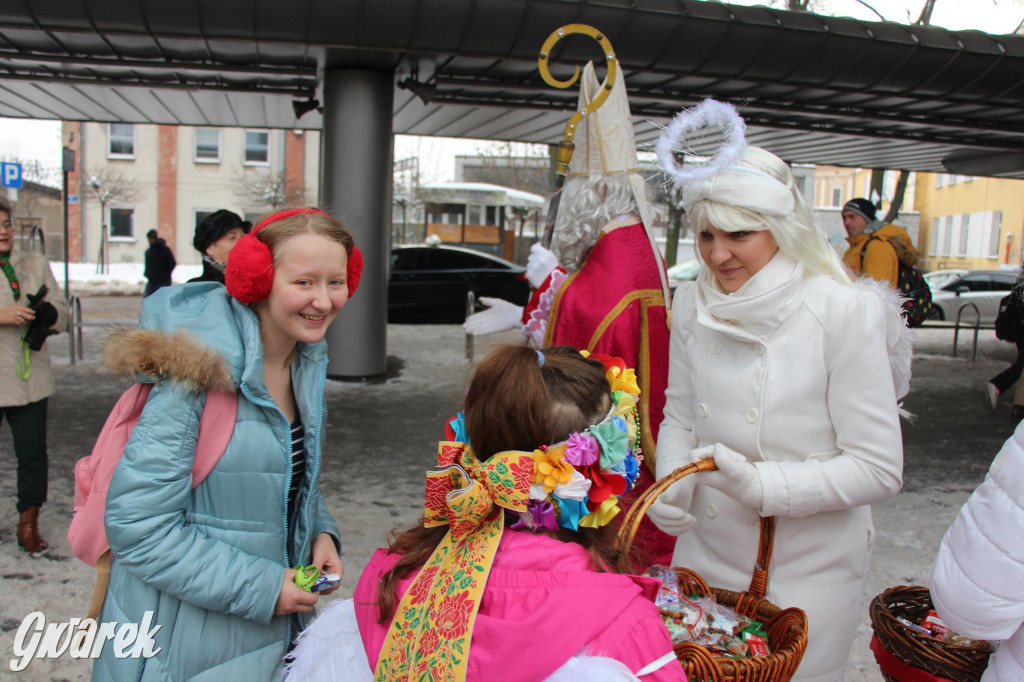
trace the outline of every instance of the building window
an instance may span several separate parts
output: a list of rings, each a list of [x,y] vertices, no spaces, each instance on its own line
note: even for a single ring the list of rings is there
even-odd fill
[[[970,215],[963,215],[961,218],[958,249],[958,255],[965,258],[968,254],[968,246],[970,237],[971,217]]]
[[[108,157],[113,158],[134,158],[134,125],[123,123],[110,123],[109,127],[108,142],[109,140],[108,153]]]
[[[839,207],[841,204],[841,188],[832,188],[832,201],[831,205],[834,207]]]
[[[244,164],[265,165],[269,163],[269,133],[265,131],[245,131],[245,141]]]
[[[198,228],[199,224],[209,216],[216,211],[214,209],[194,209],[194,228]]]
[[[134,216],[134,208],[108,208],[108,239],[118,241],[135,241]]]
[[[989,237],[988,258],[998,258],[1000,246],[1002,211],[994,211],[991,215],[991,221]]]
[[[947,256],[951,255],[951,251],[953,226],[953,216],[944,216],[944,228],[941,255]]]
[[[931,239],[930,250],[931,254],[937,255],[940,241],[939,242],[940,218],[933,218],[931,234]]]
[[[219,129],[211,128],[195,128],[195,161],[201,163],[218,163],[220,160],[220,133]]]

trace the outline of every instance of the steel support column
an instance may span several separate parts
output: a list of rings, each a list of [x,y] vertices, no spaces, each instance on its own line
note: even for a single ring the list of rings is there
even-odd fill
[[[346,222],[365,258],[365,268],[358,291],[329,329],[327,336],[329,355],[328,376],[345,380],[363,380],[385,374],[387,357],[386,338],[387,276],[390,247],[392,163],[392,117],[394,74],[386,71],[341,69],[325,72],[322,150],[321,195],[323,206]]]

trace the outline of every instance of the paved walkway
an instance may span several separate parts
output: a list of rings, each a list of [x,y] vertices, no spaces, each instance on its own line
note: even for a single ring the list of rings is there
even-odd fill
[[[374,549],[384,544],[389,529],[414,523],[421,510],[423,474],[435,458],[435,442],[443,436],[443,423],[458,407],[470,369],[460,326],[390,326],[388,330],[389,377],[382,382],[363,384],[329,382],[326,394],[329,412],[322,491],[341,528],[345,546],[346,580],[339,594],[349,596],[359,574]],[[904,404],[918,419],[904,426],[906,466],[904,491],[892,501],[875,507],[877,535],[874,559],[865,592],[866,599],[892,585],[923,583],[940,538],[963,501],[980,481],[1001,444],[1013,431],[1007,399],[994,414],[988,407],[982,389],[984,381],[1008,365],[1014,357],[1014,347],[995,340],[991,330],[982,331],[977,362],[950,358],[951,329],[924,329],[918,335],[912,392]],[[8,429],[0,428],[0,491],[10,503],[0,522],[0,676],[7,678],[15,630],[28,613],[38,610],[57,623],[84,615],[92,589],[93,571],[72,556],[64,538],[73,500],[73,464],[88,453],[107,415],[123,388],[115,381],[95,375],[95,362],[68,365],[66,335],[51,338],[58,388],[50,403],[51,497],[41,516],[42,531],[53,547],[40,559],[30,559],[15,543],[13,456]],[[95,354],[109,320],[129,322],[138,315],[139,298],[106,297],[84,300],[87,354]],[[18,680],[87,680],[90,663],[64,658],[57,661],[34,661]],[[881,681],[867,644],[870,635],[865,600],[861,632],[850,660],[847,680]],[[476,341],[477,358],[498,342],[518,340],[514,333]],[[970,350],[967,336],[960,347]]]

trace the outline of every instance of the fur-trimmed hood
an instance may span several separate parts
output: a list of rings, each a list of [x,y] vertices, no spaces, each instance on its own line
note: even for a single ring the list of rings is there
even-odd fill
[[[871,238],[877,238],[887,242],[892,246],[900,263],[913,268],[919,259],[920,255],[916,250],[910,237],[905,229],[895,224],[888,224],[880,227],[876,230],[871,232],[866,231],[853,237],[848,237],[847,241],[851,248],[855,249],[859,259],[859,254]]]
[[[103,370],[126,380],[154,381],[165,378],[184,383],[198,391],[234,390],[236,385],[224,361],[217,352],[207,347],[184,331],[169,333],[151,330],[138,330],[125,327],[114,330],[109,336],[104,348]]]
[[[198,390],[232,390],[237,387],[248,386],[254,394],[268,396],[263,375],[263,360],[258,318],[252,309],[231,298],[220,283],[202,282],[162,288],[144,300],[138,329],[117,330],[105,346],[104,371],[141,382],[153,382],[166,378],[184,382]],[[313,345],[298,343],[297,352],[316,364],[326,360],[326,340]]]

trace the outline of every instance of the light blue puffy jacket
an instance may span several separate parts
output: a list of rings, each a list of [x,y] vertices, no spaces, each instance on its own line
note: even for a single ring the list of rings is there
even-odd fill
[[[258,322],[254,311],[230,298],[221,284],[199,283],[162,289],[144,300],[140,328],[114,338],[106,349],[108,368],[151,381],[143,371],[160,375],[112,479],[106,504],[105,531],[114,557],[101,622],[142,623],[145,611],[154,611],[154,623],[162,626],[154,639],[162,651],[150,659],[116,659],[110,642],[94,665],[92,680],[186,680],[223,682],[277,679],[287,644],[303,626],[302,617],[273,616],[289,555],[307,565],[311,560],[311,541],[323,531],[338,539],[338,530],[321,497],[318,487],[325,416],[326,342],[300,344],[291,370],[295,397],[304,424],[307,453],[305,480],[297,500],[298,516],[289,527],[285,513],[290,479],[290,425],[267,391]],[[230,443],[212,473],[193,490],[190,473],[206,389],[222,385],[228,377],[238,389],[238,413]]]

